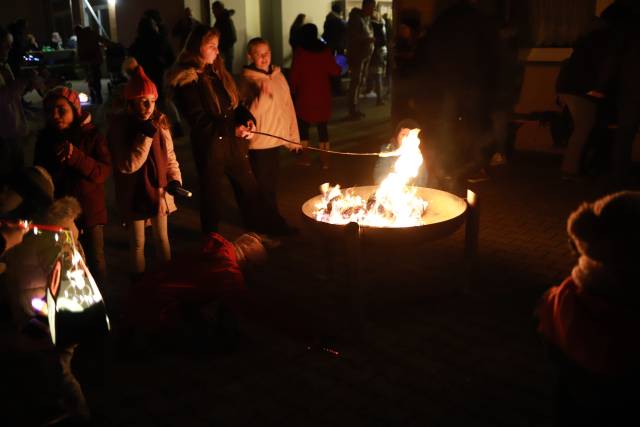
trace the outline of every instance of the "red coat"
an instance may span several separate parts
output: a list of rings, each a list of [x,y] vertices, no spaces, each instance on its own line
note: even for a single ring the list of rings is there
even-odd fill
[[[597,374],[609,375],[623,373],[637,367],[640,356],[640,345],[637,339],[637,332],[640,328],[640,317],[636,310],[622,306],[586,291],[579,287],[570,276],[559,286],[553,287],[546,293],[537,309],[539,323],[538,330],[546,339],[562,351],[566,357],[588,371]]]
[[[77,198],[82,208],[82,214],[77,223],[82,228],[90,228],[94,226],[107,223],[107,211],[105,199],[105,182],[111,172],[111,159],[106,140],[91,121],[91,115],[84,113],[80,127],[72,131],[66,132],[60,132],[46,127],[39,133],[34,152],[34,165],[39,165],[45,168],[50,174],[54,182],[56,197],[71,196]],[[74,145],[71,157],[68,161],[63,162],[59,161],[56,152],[56,145],[67,140]]]
[[[233,244],[216,233],[210,233],[201,248],[179,254],[172,260],[161,265],[157,270],[147,273],[141,283],[135,287],[130,299],[129,314],[130,320],[142,328],[157,329],[170,328],[181,315],[182,307],[189,306],[204,305],[214,300],[224,301],[233,311],[242,311],[247,292],[243,275],[240,269]]]
[[[331,116],[332,94],[330,77],[339,75],[341,71],[331,51],[327,48],[317,52],[299,48],[295,52],[295,58],[291,72],[291,88],[294,95],[294,100],[297,114],[300,119],[311,123],[328,122]]]

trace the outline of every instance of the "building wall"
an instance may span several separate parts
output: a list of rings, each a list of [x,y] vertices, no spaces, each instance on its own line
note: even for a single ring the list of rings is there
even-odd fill
[[[290,66],[292,55],[291,47],[288,42],[290,27],[298,14],[303,12],[306,16],[306,21],[315,24],[318,28],[319,36],[323,31],[323,26],[326,15],[331,11],[331,0],[315,0],[311,1],[289,0],[279,0],[281,4],[281,15],[282,19],[281,32],[282,39],[281,44],[282,52],[281,57],[277,58],[283,66]]]
[[[45,18],[51,14],[45,2],[41,0],[32,0],[10,1],[0,1],[0,25],[6,28],[11,23],[20,18],[25,18],[28,22],[28,31],[34,34],[38,41],[42,42],[50,40],[51,32],[56,30],[49,27],[49,21]]]

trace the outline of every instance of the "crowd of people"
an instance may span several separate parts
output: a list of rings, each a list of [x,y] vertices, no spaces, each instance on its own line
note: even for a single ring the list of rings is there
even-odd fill
[[[217,23],[212,27],[195,21],[188,8],[172,32],[182,50],[174,56],[167,30],[157,10],[148,10],[139,22],[137,37],[128,50],[124,82],[119,89],[121,104],[114,103],[104,136],[81,104],[79,94],[67,86],[47,87],[43,74],[22,69],[11,58],[38,43],[26,35],[23,22],[11,31],[0,29],[0,130],[2,150],[0,213],[2,217],[0,251],[4,254],[2,296],[19,328],[8,338],[19,350],[23,333],[34,339],[31,320],[40,314],[31,301],[45,296],[57,240],[46,241],[30,232],[25,219],[41,225],[69,228],[99,288],[108,293],[109,271],[104,251],[107,214],[105,183],[113,174],[118,213],[129,234],[129,271],[132,284],[146,283],[145,228],[151,225],[157,257],[165,263],[163,277],[172,275],[168,218],[177,208],[174,198],[184,193],[180,163],[173,146],[175,123],[186,125],[196,170],[201,232],[205,241],[200,258],[184,259],[193,274],[206,266],[202,280],[223,280],[229,286],[242,282],[241,268],[246,260],[263,261],[263,239],[293,235],[299,231],[286,222],[278,208],[278,171],[282,148],[299,153],[298,164],[308,167],[309,128],[317,127],[322,168],[330,169],[328,127],[334,94],[342,72],[337,57],[346,55],[350,76],[348,94],[349,119],[358,120],[365,116],[359,108],[361,93],[374,90],[377,104],[382,106],[388,86],[390,38],[388,20],[377,13],[375,0],[365,0],[343,20],[341,2],[335,2],[326,18],[323,34],[300,13],[289,31],[294,58],[288,76],[272,62],[270,41],[260,37],[251,39],[246,47],[248,62],[238,77],[232,75],[236,34],[231,12],[218,0],[211,7]],[[400,121],[391,140],[380,151],[393,151],[409,129],[425,129],[430,152],[429,170],[420,169],[417,185],[464,177],[480,171],[497,155],[504,160],[508,127],[519,90],[518,64],[508,39],[510,33],[481,14],[470,1],[462,1],[440,14],[426,33],[420,34],[412,20],[401,21],[392,48],[397,74],[424,89],[407,93],[401,109],[409,119]],[[569,280],[547,293],[539,309],[540,330],[553,346],[582,369],[605,375],[633,361],[616,340],[638,321],[621,296],[629,291],[630,269],[637,254],[626,229],[640,211],[637,193],[625,192],[582,207],[570,217],[568,231],[581,257]],[[638,127],[637,93],[625,78],[637,67],[636,27],[619,23],[593,31],[578,44],[559,81],[559,92],[576,122],[563,165],[565,174],[580,172],[580,157],[596,118],[596,100],[608,97],[611,86],[618,83],[618,131],[614,148],[613,169],[622,178],[629,170],[631,141]],[[86,66],[92,101],[101,103],[101,48],[111,43],[85,28],[76,27],[78,57]],[[38,132],[33,165],[25,167],[21,143],[26,133],[22,96],[33,88],[42,92],[45,126]],[[76,344],[54,349],[63,373],[64,410],[81,420],[89,419],[88,405],[70,366]],[[252,231],[233,243],[220,236],[223,180],[229,179],[246,229]],[[591,340],[584,331],[599,327],[609,339]],[[614,57],[601,53],[612,39],[620,43]],[[379,162],[374,173],[378,181],[390,168],[389,162]],[[614,10],[602,19],[625,21],[626,13]],[[604,324],[591,317],[592,312],[613,314]],[[64,44],[58,35],[51,40],[57,49]],[[599,354],[593,349],[611,347],[612,353]],[[583,81],[572,77],[571,73],[587,74]]]

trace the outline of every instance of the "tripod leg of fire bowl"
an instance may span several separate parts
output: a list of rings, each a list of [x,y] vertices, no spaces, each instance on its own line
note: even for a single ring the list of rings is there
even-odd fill
[[[361,230],[358,223],[352,222],[345,227],[345,240],[347,264],[347,273],[346,277],[350,292],[352,314],[351,319],[350,332],[356,337],[363,338],[366,332],[366,321],[364,297],[364,285],[362,279],[362,258],[361,235]]]
[[[465,226],[465,238],[464,257],[466,276],[465,284],[466,290],[470,290],[471,281],[472,281],[475,274],[478,250],[479,236],[479,199],[476,193],[470,190],[467,190],[467,196],[466,200],[467,204],[467,208]]]

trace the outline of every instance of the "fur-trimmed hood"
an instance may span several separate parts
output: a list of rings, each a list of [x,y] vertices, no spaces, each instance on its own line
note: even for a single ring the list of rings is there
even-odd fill
[[[189,84],[193,82],[198,81],[199,77],[198,71],[193,67],[178,66],[173,67],[172,69],[167,72],[166,79],[166,85],[170,88],[180,87]]]

